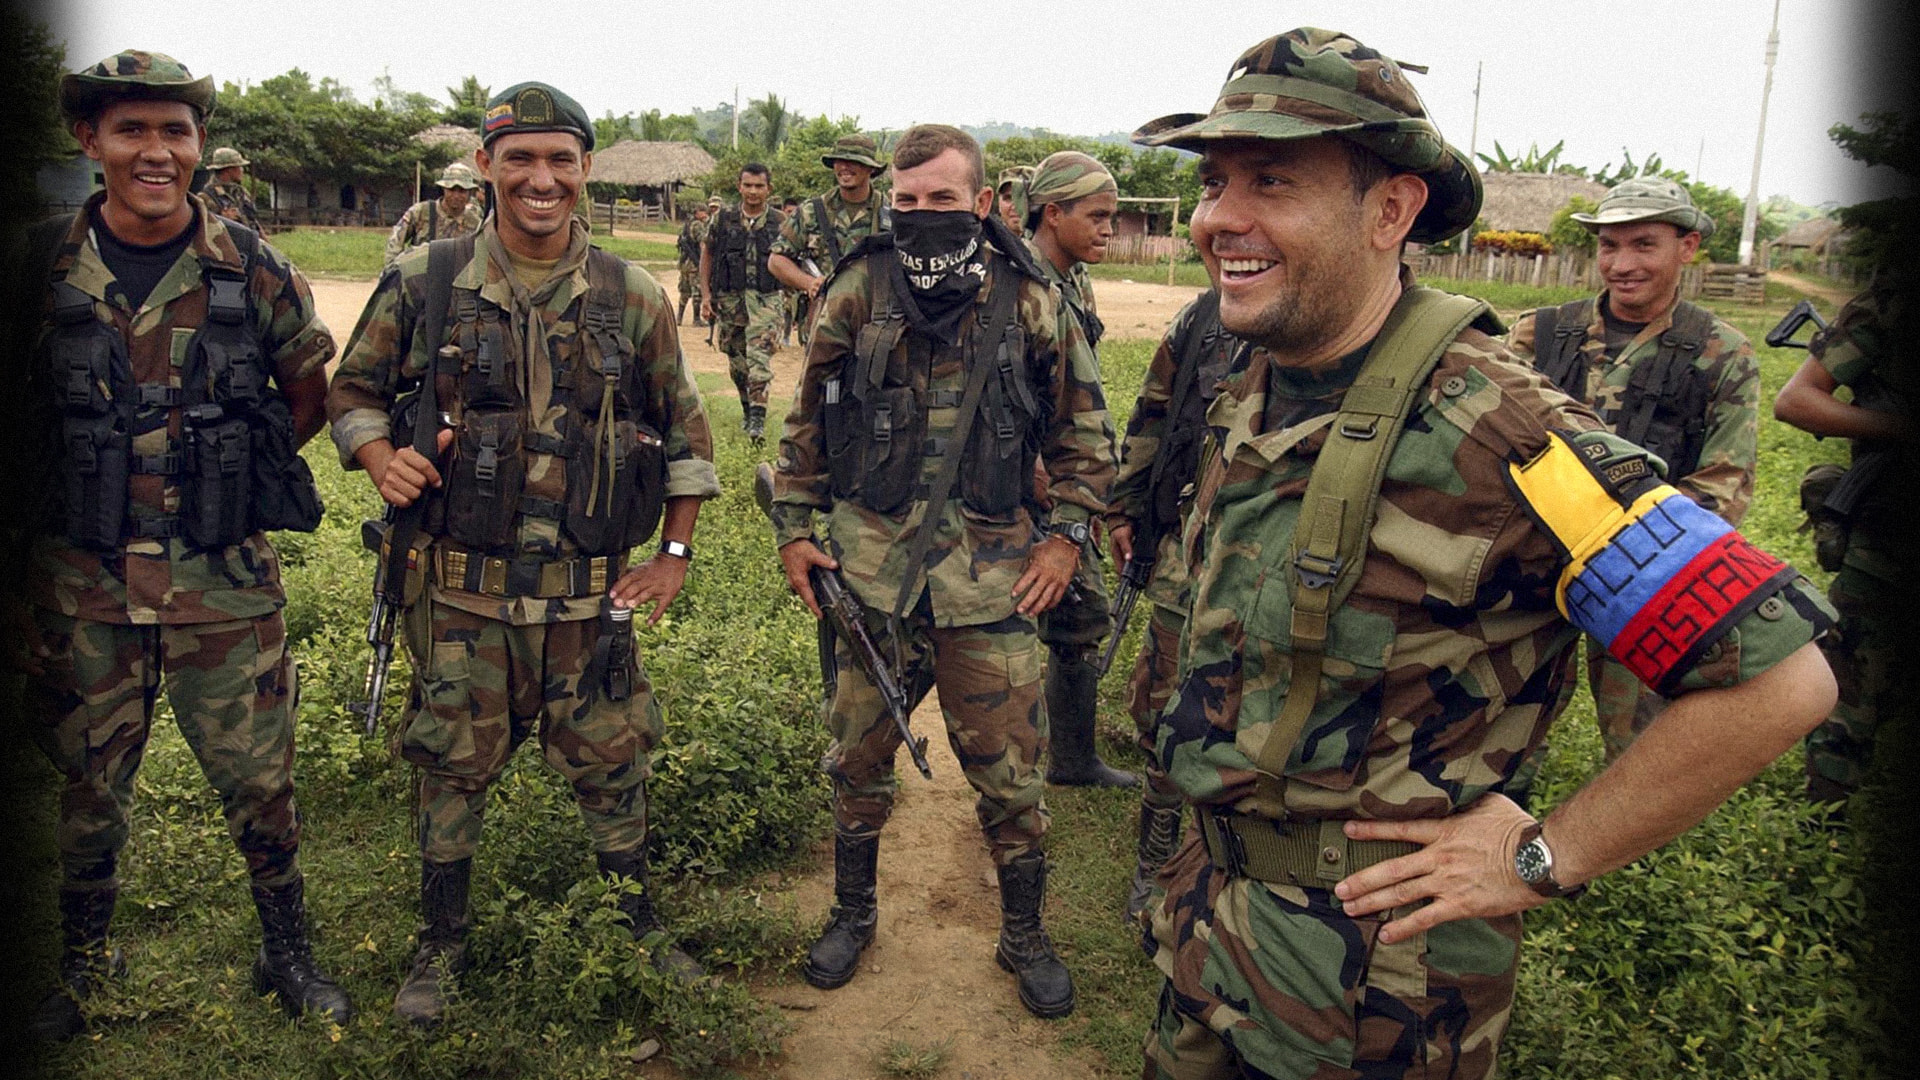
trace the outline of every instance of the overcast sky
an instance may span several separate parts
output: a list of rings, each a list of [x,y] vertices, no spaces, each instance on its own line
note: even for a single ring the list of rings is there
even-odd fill
[[[685,110],[777,91],[796,112],[857,115],[866,126],[898,128],[919,120],[974,124],[1002,121],[1086,136],[1131,129],[1163,113],[1208,110],[1231,61],[1248,45],[1300,24],[1339,28],[1398,60],[1431,67],[1415,82],[1445,136],[1464,150],[1473,136],[1475,70],[1484,63],[1477,147],[1487,153],[1496,139],[1511,155],[1566,139],[1561,161],[1597,168],[1630,149],[1636,161],[1649,151],[1711,183],[1747,191],[1761,106],[1765,45],[1774,0],[1721,0],[1687,5],[1568,0],[1253,2],[1074,0],[969,5],[846,0],[830,3],[634,3],[570,0],[417,4],[400,0],[333,0],[329,4],[174,0],[64,0],[54,23],[74,68],[128,47],[161,50],[221,82],[255,82],[295,67],[341,80],[364,99],[384,71],[402,88],[436,96],[471,73],[496,90],[525,79],[546,79],[575,97],[592,114]],[[1760,191],[1809,203],[1850,203],[1889,192],[1893,178],[1850,162],[1828,141],[1826,128],[1879,105],[1878,87],[1902,76],[1895,38],[1864,25],[1872,0],[1784,0]]]

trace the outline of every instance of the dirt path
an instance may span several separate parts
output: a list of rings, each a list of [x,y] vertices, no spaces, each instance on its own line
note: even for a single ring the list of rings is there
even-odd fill
[[[1816,283],[1790,271],[1778,270],[1768,270],[1768,279],[1811,295],[1830,303],[1836,308],[1845,305],[1857,292]]]
[[[1181,306],[1200,292],[1198,288],[1125,281],[1095,281],[1096,302],[1110,340],[1158,339]],[[375,284],[369,279],[316,278],[311,281],[321,317],[333,331],[337,344],[344,347]],[[726,356],[707,344],[705,330],[692,327],[690,310],[687,324],[682,326],[682,348],[694,372],[727,376]],[[803,356],[797,340],[776,352],[773,363],[773,396],[786,398],[797,384]],[[670,299],[677,299],[674,271],[660,271],[655,273]]]

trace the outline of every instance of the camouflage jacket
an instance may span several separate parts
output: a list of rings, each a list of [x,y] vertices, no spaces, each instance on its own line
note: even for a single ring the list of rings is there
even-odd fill
[[[118,624],[169,625],[223,621],[267,615],[285,604],[276,555],[264,534],[256,533],[234,547],[209,551],[191,551],[183,538],[140,538],[127,541],[122,551],[104,556],[78,547],[58,535],[41,535],[33,542],[30,596],[37,604],[80,618]],[[190,343],[208,308],[202,263],[238,270],[241,258],[221,218],[196,201],[194,234],[187,248],[138,310],[132,309],[102,260],[88,220],[105,198],[98,192],[77,216],[54,262],[52,272],[94,299],[96,314],[110,321],[125,339],[136,382],[179,384]],[[278,387],[288,386],[321,371],[336,351],[333,336],[318,316],[308,282],[280,253],[262,241],[251,265],[249,310]],[[181,488],[168,476],[139,473],[128,480],[132,512],[151,516],[179,512]],[[133,435],[132,454],[151,457],[180,450],[183,437],[180,409],[167,410],[164,423]],[[41,423],[57,425],[48,388],[34,394]],[[47,290],[42,318],[51,318],[51,292]]]
[[[244,225],[258,232],[263,232],[257,217],[256,205],[243,184],[214,181],[206,185],[201,195],[216,214]]]
[[[683,226],[680,235],[680,241],[689,241],[694,256],[690,259],[686,257],[685,250],[676,242],[678,267],[682,273],[691,272],[697,276],[699,264],[699,249],[704,243],[709,223],[690,218]]]
[[[385,245],[384,266],[390,266],[401,253],[411,248],[438,239],[452,238],[478,232],[482,224],[484,215],[477,194],[457,217],[446,213],[443,206],[435,212],[437,200],[426,200],[415,203],[405,211],[388,235]]]
[[[800,264],[811,258],[823,276],[834,270],[828,247],[823,237],[823,227],[831,227],[839,243],[839,249],[843,257],[852,251],[860,239],[877,231],[881,211],[887,204],[887,197],[875,188],[864,203],[850,204],[844,201],[836,188],[820,196],[828,210],[829,221],[823,226],[813,199],[803,200],[793,214],[789,215],[771,249],[772,253],[784,255]]]
[[[1136,529],[1151,516],[1150,508],[1152,471],[1166,433],[1177,368],[1188,334],[1192,332],[1198,299],[1181,308],[1157,345],[1128,423],[1121,453],[1119,471],[1112,488],[1107,515],[1108,530],[1119,524],[1129,524]],[[1157,544],[1153,576],[1142,595],[1156,604],[1184,615],[1190,605],[1189,580],[1178,529],[1167,529]],[[1217,380],[1225,375],[1234,339],[1221,335],[1222,347],[1203,359],[1201,378]]]
[[[1897,346],[1889,338],[1887,327],[1901,325],[1901,315],[1890,308],[1899,300],[1869,291],[1854,297],[1810,343],[1809,354],[1841,386],[1849,388],[1854,406],[1905,413],[1920,399],[1920,379],[1912,362],[1892,362]],[[1911,573],[1911,565],[1900,557],[1904,527],[1886,528],[1886,520],[1896,515],[1869,512],[1852,521],[1842,565],[1886,580],[1899,580]],[[1895,477],[1913,477],[1914,448],[1884,447],[1854,439],[1852,450],[1856,464],[1870,451],[1885,450],[1897,453],[1891,471]],[[1869,487],[1866,501],[1883,505],[1890,501],[1886,490],[1897,485],[1885,483]]]
[[[1716,316],[1713,331],[1695,365],[1707,373],[1712,386],[1705,437],[1696,470],[1685,476],[1668,478],[1675,487],[1735,526],[1742,521],[1752,498],[1757,457],[1757,432],[1760,381],[1757,360],[1746,336]],[[1613,430],[1619,425],[1627,387],[1635,365],[1652,359],[1658,349],[1660,336],[1672,326],[1672,307],[1648,324],[1617,357],[1606,357],[1605,327],[1599,300],[1594,303],[1583,350],[1587,355],[1587,387],[1581,397]],[[1513,355],[1531,361],[1534,355],[1535,312],[1529,311],[1517,320],[1504,342]]]
[[[532,356],[532,362],[512,364],[521,375],[533,432],[556,439],[572,405],[554,398],[555,369],[571,365],[581,346],[577,321],[588,286],[586,260],[589,241],[584,223],[573,225],[571,245],[545,284],[529,294],[512,275],[491,222],[479,234],[473,259],[455,275],[455,289],[477,289],[480,303],[498,308],[508,329],[510,357]],[[427,369],[423,346],[416,346],[412,315],[425,300],[428,248],[405,252],[379,280],[331,382],[326,402],[334,441],[348,470],[359,467],[353,453],[372,440],[392,438],[389,414],[397,395]],[[639,265],[628,264],[621,332],[633,345],[653,397],[636,407],[659,427],[668,464],[667,496],[713,497],[719,493],[706,414],[679,347],[672,307],[656,281]],[[571,599],[495,598],[435,585],[433,598],[452,606],[518,625],[593,617],[600,609],[598,596]],[[572,558],[578,550],[553,520],[524,514],[518,520],[521,556],[551,561]],[[552,455],[525,451],[529,459],[525,496],[564,502],[567,472]],[[438,405],[460,425],[461,402],[443,392]],[[457,382],[442,379],[443,390]]]
[[[825,381],[842,367],[871,311],[871,259],[850,261],[822,294],[823,311],[811,338],[798,393],[782,437],[775,482],[775,546],[810,536],[816,510],[827,515],[828,544],[852,590],[872,609],[891,612],[903,575],[908,574],[907,550],[925,515],[928,503],[916,500],[901,517],[877,514],[831,495],[821,420]],[[1077,324],[1062,309],[1053,288],[1022,276],[1016,318],[1028,340],[1030,369],[1043,375],[1041,412],[1051,420],[1032,435],[1051,481],[1048,489],[1056,522],[1085,522],[1102,509],[1114,473],[1113,440],[1095,359]],[[990,520],[964,511],[956,494],[944,506],[924,572],[937,627],[987,624],[1010,616],[1018,601],[1011,590],[1024,570],[1032,540],[1032,522],[1024,506],[1007,521]],[[962,391],[966,374],[957,347],[935,350],[925,393]],[[929,437],[949,439],[958,409],[931,410]],[[996,274],[1007,272],[1007,264],[995,259],[975,303],[987,299]],[[922,466],[922,483],[931,484],[944,458],[928,455]],[[897,348],[906,351],[919,335],[909,330]]]
[[[1077,261],[1064,273],[1058,270],[1029,235],[1025,240],[1028,250],[1045,274],[1048,281],[1058,289],[1065,308],[1077,319],[1096,351],[1100,339],[1104,337],[1104,325],[1099,321],[1091,278],[1085,264]]]
[[[1211,432],[1184,537],[1194,596],[1175,695],[1163,714],[1156,752],[1188,799],[1278,819],[1435,818],[1465,807],[1509,779],[1571,696],[1575,645],[1583,630],[1607,645],[1638,677],[1667,695],[1738,683],[1778,662],[1830,625],[1831,611],[1807,581],[1657,478],[1643,451],[1608,432],[1593,413],[1561,394],[1487,335],[1468,328],[1446,349],[1390,458],[1357,587],[1331,618],[1322,677],[1310,716],[1277,777],[1261,776],[1254,764],[1290,690],[1291,588],[1285,557],[1310,473],[1327,434],[1327,422],[1352,374],[1279,368],[1257,347],[1214,400],[1207,421]],[[1286,426],[1267,431],[1268,415],[1283,417]]]

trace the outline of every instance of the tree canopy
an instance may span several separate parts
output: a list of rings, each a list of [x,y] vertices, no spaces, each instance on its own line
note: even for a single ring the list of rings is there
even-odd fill
[[[410,181],[417,162],[434,171],[448,162],[450,153],[442,146],[422,146],[411,136],[442,119],[429,98],[393,91],[390,81],[382,96],[404,107],[396,110],[383,99],[367,105],[356,101],[351,91],[330,77],[316,80],[298,68],[247,87],[224,83],[218,105],[209,122],[209,145],[231,145],[250,158],[254,174],[266,179],[306,178],[325,184],[373,186]]]

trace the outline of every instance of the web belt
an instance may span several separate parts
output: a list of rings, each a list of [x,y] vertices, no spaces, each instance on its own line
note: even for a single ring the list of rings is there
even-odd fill
[[[1405,841],[1354,840],[1344,836],[1344,820],[1287,822],[1230,813],[1204,806],[1196,808],[1202,834],[1211,861],[1232,875],[1277,884],[1326,889],[1355,872],[1420,850],[1421,845]]]

